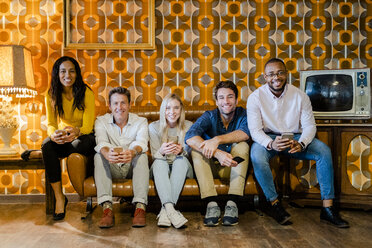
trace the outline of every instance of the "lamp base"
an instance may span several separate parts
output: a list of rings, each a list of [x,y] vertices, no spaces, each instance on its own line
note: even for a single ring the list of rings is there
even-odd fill
[[[6,147],[2,147],[4,148],[0,148],[0,155],[16,155],[17,153],[17,151],[15,149]]]
[[[0,128],[0,136],[4,144],[5,145],[1,148],[0,149],[0,155],[13,155],[17,154],[16,150],[14,149],[10,146],[11,140],[13,135],[16,130],[16,128]]]

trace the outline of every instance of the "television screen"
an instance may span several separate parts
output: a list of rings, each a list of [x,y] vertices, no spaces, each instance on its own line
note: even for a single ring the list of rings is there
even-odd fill
[[[324,74],[318,75],[310,76],[306,78],[305,91],[310,98],[312,105],[314,111],[326,112],[345,111],[351,110],[353,106],[353,82],[352,76],[348,75],[340,74]]]

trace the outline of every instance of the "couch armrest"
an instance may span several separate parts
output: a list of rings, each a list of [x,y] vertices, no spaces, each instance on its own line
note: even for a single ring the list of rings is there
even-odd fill
[[[68,156],[66,164],[67,165],[67,169],[70,180],[74,188],[80,196],[84,196],[84,181],[87,176],[87,170],[88,158],[85,156],[78,153],[73,153]]]

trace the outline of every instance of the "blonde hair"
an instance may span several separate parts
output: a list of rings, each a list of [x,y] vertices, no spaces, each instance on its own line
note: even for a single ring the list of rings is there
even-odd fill
[[[164,98],[160,107],[160,118],[159,116],[160,122],[160,129],[161,139],[162,143],[163,143],[167,142],[168,132],[168,128],[169,128],[165,115],[166,108],[168,104],[171,100],[176,100],[180,103],[181,109],[180,117],[177,121],[177,133],[178,139],[180,144],[183,145],[183,141],[185,134],[185,130],[184,132],[185,126],[185,112],[183,103],[180,97],[174,93],[170,94],[169,94],[165,97]]]

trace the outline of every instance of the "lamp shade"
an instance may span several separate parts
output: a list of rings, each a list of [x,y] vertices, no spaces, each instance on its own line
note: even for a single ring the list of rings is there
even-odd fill
[[[15,95],[19,98],[25,98],[37,96],[37,92],[35,90],[35,83],[32,62],[31,55],[31,51],[22,46],[16,45],[6,45],[4,46],[0,46],[0,95]]]

